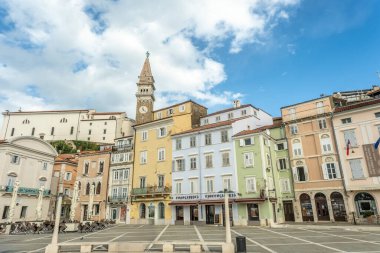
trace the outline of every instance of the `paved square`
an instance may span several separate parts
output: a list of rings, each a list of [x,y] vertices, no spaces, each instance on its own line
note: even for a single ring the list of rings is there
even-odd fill
[[[257,227],[232,227],[232,234],[234,243],[236,236],[246,236],[247,252],[278,253],[294,253],[333,252],[380,253],[380,232],[352,231],[342,228],[321,229],[299,228],[270,228],[272,229]],[[147,244],[147,252],[158,252],[162,250],[162,241],[184,241],[211,242],[220,242],[225,240],[225,232],[224,227],[218,226],[164,226],[142,225],[116,225],[107,229],[91,233],[84,234],[78,233],[68,233],[59,235],[59,242],[63,243],[94,242],[98,243],[117,242],[138,242]],[[44,252],[44,248],[51,240],[51,234],[44,234],[36,235],[31,234],[27,235],[0,235],[0,253],[23,252]],[[206,252],[221,252],[220,247],[203,245]],[[79,246],[67,246],[63,248],[66,252],[79,252]],[[185,245],[178,245],[175,250],[183,252],[189,251],[189,247]]]

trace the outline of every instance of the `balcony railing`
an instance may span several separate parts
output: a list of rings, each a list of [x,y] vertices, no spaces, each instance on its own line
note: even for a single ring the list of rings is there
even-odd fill
[[[132,189],[132,195],[147,195],[164,194],[170,194],[171,192],[171,187],[167,187],[149,186],[151,187],[140,188],[136,188]]]
[[[108,196],[108,202],[128,202],[128,196]]]
[[[31,188],[23,187],[19,187],[18,190],[18,194],[26,195],[30,195],[37,196],[39,195],[39,189],[37,188]],[[12,193],[13,191],[13,186],[1,186],[0,191],[6,192],[8,193]],[[43,196],[49,196],[51,192],[49,191],[51,190],[44,190]]]
[[[133,150],[133,145],[131,144],[125,144],[127,145],[113,146],[112,147],[112,151],[129,151]]]

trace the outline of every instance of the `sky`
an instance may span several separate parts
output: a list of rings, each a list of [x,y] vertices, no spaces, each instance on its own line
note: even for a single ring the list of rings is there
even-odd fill
[[[136,83],[146,56],[146,50],[150,52],[150,63],[156,83],[156,109],[189,99],[193,100],[208,107],[209,112],[231,107],[233,99],[240,99],[243,104],[249,103],[279,117],[281,107],[317,97],[337,91],[364,89],[380,84],[380,79],[376,72],[380,70],[380,0],[317,0],[219,0],[195,1],[175,0],[168,1],[78,0],[0,0],[0,111],[79,109],[95,109],[99,111],[125,111],[129,117],[135,118]]]

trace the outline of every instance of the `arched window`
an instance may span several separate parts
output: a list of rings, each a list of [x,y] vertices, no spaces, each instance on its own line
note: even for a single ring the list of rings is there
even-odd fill
[[[158,205],[158,213],[159,211],[158,215],[159,219],[164,219],[165,217],[165,207],[164,203],[160,202]]]
[[[146,207],[144,203],[141,203],[140,206],[140,217],[141,219],[145,219],[146,217]]]
[[[23,120],[22,124],[29,124],[31,122],[27,119]]]
[[[299,139],[295,139],[294,138],[293,143],[300,143],[300,140]]]
[[[302,216],[303,221],[314,221],[313,214],[312,205],[311,200],[309,195],[305,193],[302,193],[300,197],[300,201]]]
[[[13,186],[15,181],[16,181],[17,175],[16,173],[12,172],[10,173],[8,173],[7,187],[8,186]]]
[[[324,139],[329,138],[329,135],[325,134],[324,133],[321,137],[321,139]]]
[[[101,184],[99,181],[96,188],[96,194],[100,194],[101,190]]]
[[[346,211],[343,196],[341,193],[337,192],[333,192],[330,196],[331,200],[332,209],[335,221],[346,221],[347,214]]]
[[[90,183],[87,183],[86,188],[86,195],[89,195],[90,193]]]
[[[82,189],[81,188],[81,183],[82,182],[78,181],[78,190]]]
[[[369,217],[369,216],[377,214],[377,210],[376,203],[373,197],[373,196],[368,193],[364,192],[359,192],[355,197],[355,203],[358,214],[364,217]]]
[[[68,120],[66,118],[62,118],[60,121],[60,123],[67,123]]]

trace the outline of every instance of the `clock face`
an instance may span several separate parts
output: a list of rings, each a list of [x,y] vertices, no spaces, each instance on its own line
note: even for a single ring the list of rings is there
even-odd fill
[[[148,108],[146,106],[142,106],[139,108],[139,112],[143,114],[147,112],[148,112]]]

